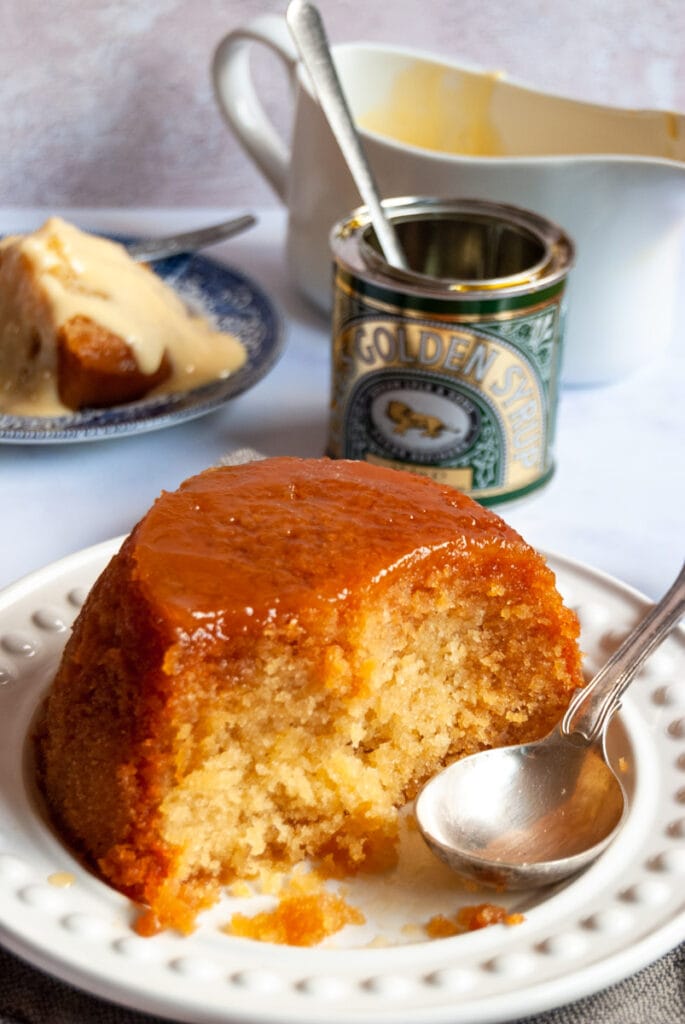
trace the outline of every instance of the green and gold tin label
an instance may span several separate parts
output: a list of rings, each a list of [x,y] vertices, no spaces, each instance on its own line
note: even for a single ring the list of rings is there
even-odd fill
[[[337,275],[333,331],[333,382],[329,448],[331,456],[358,459],[421,473],[465,491],[484,503],[509,499],[542,484],[552,472],[552,447],[561,335],[561,285],[542,296],[530,296],[527,304],[498,300],[474,314],[467,302],[459,306],[450,301],[445,313],[407,308],[406,296],[397,295],[398,304],[373,302],[355,290],[348,275]]]

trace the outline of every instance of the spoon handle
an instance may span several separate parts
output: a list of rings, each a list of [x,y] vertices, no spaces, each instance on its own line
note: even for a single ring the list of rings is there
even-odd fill
[[[137,262],[144,262],[192,252],[227,239],[247,229],[256,223],[256,218],[249,213],[221,223],[163,238],[152,238],[126,245],[129,256]]]
[[[666,594],[652,608],[585,688],[578,690],[572,699],[561,722],[560,731],[564,735],[579,734],[589,743],[595,742],[604,732],[612,715],[619,709],[621,697],[646,659],[661,643],[678,623],[685,610],[685,563],[678,576]]]
[[[361,197],[368,209],[375,232],[383,254],[389,264],[400,269],[408,269],[405,257],[393,226],[383,211],[377,186],[362,146],[332,58],[322,19],[317,8],[306,0],[291,0],[286,13],[286,20],[304,65],[308,71],[326,118],[346,161]]]

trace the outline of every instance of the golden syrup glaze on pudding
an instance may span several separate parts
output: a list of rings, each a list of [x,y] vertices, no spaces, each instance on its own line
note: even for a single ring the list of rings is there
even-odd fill
[[[500,549],[513,556],[523,545],[515,531],[452,488],[437,487],[378,468],[335,461],[262,460],[232,474],[230,492],[226,488],[227,472],[211,471],[191,479],[154,506],[137,534],[136,573],[143,586],[150,588],[173,629],[188,635],[244,635],[260,631],[273,620],[287,621],[296,614],[311,629],[326,608],[353,604],[361,589],[381,592],[394,570],[410,572],[413,561],[424,563],[435,553],[440,561],[448,548],[464,562],[464,573],[477,571],[469,562],[469,552],[480,551],[484,560]]]
[[[164,391],[184,390],[230,374],[242,364],[246,355],[238,339],[215,329],[202,317],[191,313],[178,295],[146,266],[132,261],[123,245],[82,231],[58,217],[51,217],[38,231],[22,236],[8,236],[0,241],[0,412],[28,415],[53,415],[91,405],[108,405],[141,397],[160,384]]]
[[[581,679],[577,619],[561,602],[552,573],[539,555],[495,515],[460,493],[425,478],[360,462],[280,458],[206,471],[159,498],[97,580],[75,624],[46,703],[38,740],[41,785],[59,830],[111,885],[148,907],[137,928],[146,935],[166,926],[190,932],[199,911],[217,900],[223,887],[242,880],[265,879],[307,860],[326,876],[387,867],[394,861],[401,809],[426,779],[449,760],[483,747],[541,737],[554,725]]]

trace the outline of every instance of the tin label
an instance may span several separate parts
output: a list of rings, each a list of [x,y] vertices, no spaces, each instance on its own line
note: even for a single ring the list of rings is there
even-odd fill
[[[466,491],[485,503],[513,497],[541,484],[552,472],[552,447],[561,329],[560,293],[536,305],[533,296],[527,309],[501,309],[490,315],[423,318],[406,310],[374,309],[348,287],[337,287],[334,319],[333,382],[329,451],[332,456],[364,460],[422,473]]]

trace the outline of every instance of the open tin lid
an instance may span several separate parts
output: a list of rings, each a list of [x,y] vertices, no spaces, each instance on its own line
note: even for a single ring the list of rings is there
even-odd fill
[[[366,207],[360,207],[332,228],[331,245],[335,260],[353,274],[368,277],[402,291],[452,300],[462,295],[469,298],[501,298],[534,292],[548,287],[566,277],[574,259],[574,244],[560,227],[535,213],[514,206],[473,199],[451,200],[426,197],[400,197],[383,201],[384,210],[394,226],[410,267],[408,271],[389,265],[383,257]]]

